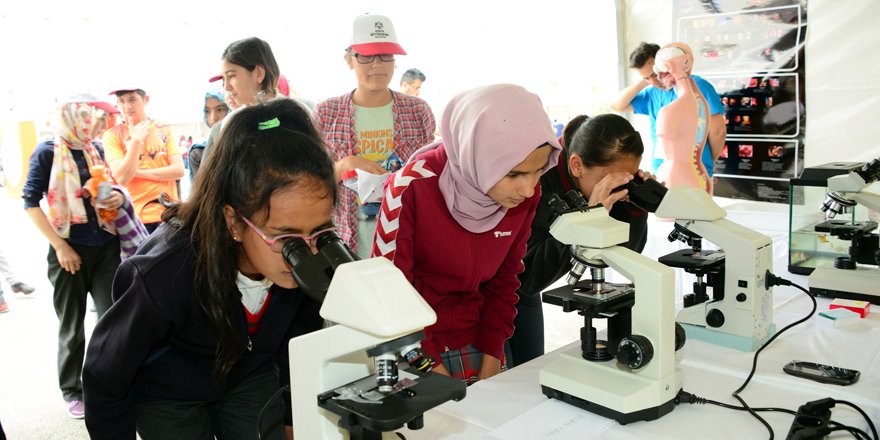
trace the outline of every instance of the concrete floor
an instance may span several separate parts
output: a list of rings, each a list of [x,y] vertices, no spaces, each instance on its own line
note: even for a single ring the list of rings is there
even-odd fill
[[[30,296],[13,294],[3,279],[2,289],[11,312],[0,315],[0,420],[9,439],[89,439],[83,421],[69,418],[58,385],[56,362],[58,325],[52,302],[52,288],[46,276],[46,256],[49,247],[48,242],[37,230],[23,210],[22,199],[11,197],[0,187],[0,209],[3,219],[0,229],[0,248],[19,278],[37,288]],[[92,329],[96,316],[92,313],[87,318],[87,328]]]

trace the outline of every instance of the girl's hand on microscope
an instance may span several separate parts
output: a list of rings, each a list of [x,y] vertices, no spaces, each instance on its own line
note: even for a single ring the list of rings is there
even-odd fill
[[[606,175],[594,186],[589,197],[589,205],[592,206],[601,203],[609,212],[615,203],[625,198],[628,194],[628,190],[624,189],[615,192],[614,189],[629,182],[634,178],[633,175],[627,172],[614,172]]]
[[[637,175],[643,180],[654,179],[652,180],[657,180],[657,176],[652,174],[648,171],[642,170],[641,169],[637,171]],[[659,182],[662,184],[665,186],[665,182]]]
[[[482,363],[478,375],[479,380],[484,380],[489,378],[500,373],[501,369],[501,363],[500,359],[499,359],[487,354],[483,354]]]

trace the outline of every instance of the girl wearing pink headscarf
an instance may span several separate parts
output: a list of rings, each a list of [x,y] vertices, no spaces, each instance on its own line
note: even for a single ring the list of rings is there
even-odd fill
[[[434,371],[462,379],[470,383],[493,376],[502,370],[504,341],[512,335],[518,284],[517,276],[524,268],[522,261],[531,224],[540,196],[539,176],[556,164],[561,148],[538,96],[518,86],[503,84],[478,88],[460,94],[450,101],[441,120],[442,141],[427,146],[416,152],[406,165],[387,181],[372,252],[374,256],[382,255],[393,261],[437,313],[437,322],[426,329],[422,346],[435,360]]]

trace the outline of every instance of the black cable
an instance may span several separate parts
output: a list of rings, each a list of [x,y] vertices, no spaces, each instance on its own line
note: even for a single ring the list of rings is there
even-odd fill
[[[815,314],[818,307],[816,300],[809,292],[808,290],[783,278],[776,276],[767,270],[765,284],[769,287],[779,285],[793,286],[806,293],[813,303],[812,309],[808,315],[790,324],[778,331],[761,346],[755,353],[750,372],[743,384],[731,394],[737,399],[749,413],[763,424],[770,434],[769,440],[774,440],[774,433],[772,428],[767,421],[750,408],[743,398],[738,394],[743,391],[750,382],[756,371],[758,356],[770,343],[787,330],[806,321]]]
[[[710,404],[729,409],[741,411],[749,411],[745,407],[728,404],[697,396],[682,390],[677,395],[674,401],[676,405],[684,403],[695,404]],[[828,428],[828,432],[833,431],[840,431],[844,430],[850,432],[855,438],[860,439],[871,440],[867,433],[857,428],[845,425],[830,419],[829,424],[835,428]],[[797,411],[791,410],[786,408],[768,407],[751,408],[752,411],[759,412],[779,412],[795,416],[799,415]]]
[[[733,410],[748,411],[745,407],[728,404],[694,395],[681,389],[674,400],[675,405],[683,403],[694,404],[710,404]],[[761,412],[780,412],[792,415],[797,415],[797,412],[786,408],[768,407],[763,407],[759,408],[753,408],[754,411]]]
[[[766,271],[765,283],[768,287],[780,285],[785,286],[792,286],[804,292],[812,301],[812,309],[806,316],[786,326],[778,331],[756,350],[753,360],[751,369],[746,379],[740,387],[731,394],[743,405],[739,407],[707,399],[693,395],[682,390],[676,397],[675,403],[692,403],[711,404],[730,409],[747,411],[764,425],[770,434],[769,440],[773,440],[775,435],[772,428],[767,421],[756,413],[761,412],[782,412],[796,416],[797,412],[782,408],[751,408],[739,394],[747,387],[756,372],[758,356],[774,340],[787,330],[808,320],[814,315],[818,307],[816,299],[807,289],[788,280]],[[844,425],[833,421],[829,422],[836,427],[828,429],[835,431],[847,431],[858,439],[864,438],[871,440],[867,433],[857,428]],[[870,428],[875,440],[880,440],[875,427],[867,414],[859,407],[847,401],[834,400],[835,403],[840,403],[852,407],[864,417]]]
[[[262,439],[262,420],[264,412],[269,405],[279,396],[284,392],[290,389],[289,385],[286,385],[275,392],[267,401],[261,409],[258,415],[256,422],[257,439]]]
[[[846,405],[851,407],[860,413],[866,420],[875,440],[878,440],[878,433],[873,423],[870,418],[861,408],[854,404],[850,402],[841,400],[836,400],[836,399],[832,401],[836,404],[841,404]],[[867,438],[867,434],[865,433],[865,434]]]
[[[832,428],[828,428],[825,432],[829,434],[836,431],[846,431],[853,435],[856,439],[861,440],[863,439],[867,440],[871,440],[870,436],[865,432],[857,428],[843,425]]]
[[[832,421],[828,422],[836,428],[832,430],[845,430],[851,433],[855,438],[860,439],[864,438],[866,440],[871,440],[871,437],[867,433],[860,429],[842,424],[838,422]],[[835,429],[839,427],[841,429]]]

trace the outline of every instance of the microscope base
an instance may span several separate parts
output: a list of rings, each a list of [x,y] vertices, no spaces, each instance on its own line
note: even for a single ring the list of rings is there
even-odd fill
[[[866,301],[880,305],[880,294],[877,287],[880,282],[880,270],[875,267],[867,268],[860,266],[853,270],[839,269],[829,265],[823,265],[816,268],[809,277],[808,282],[810,293],[814,295],[855,300]]]
[[[634,422],[655,420],[672,411],[674,407],[674,399],[656,407],[648,408],[631,413],[625,414],[610,408],[605,407],[598,404],[584,400],[576,396],[542,385],[542,393],[549,397],[616,421],[622,425],[624,425]]]
[[[717,345],[723,346],[745,352],[752,352],[756,350],[777,332],[775,324],[770,324],[768,333],[762,338],[749,337],[722,332],[709,328],[701,326],[678,322],[685,329],[687,340],[702,340]]]
[[[682,371],[673,368],[672,373],[659,379],[649,378],[619,366],[616,360],[601,362],[593,362],[582,359],[580,348],[575,348],[564,352],[540,371],[539,380],[544,394],[548,396],[611,419],[623,424],[639,421],[647,421],[654,420],[672,411],[674,405],[673,401],[682,386]]]

